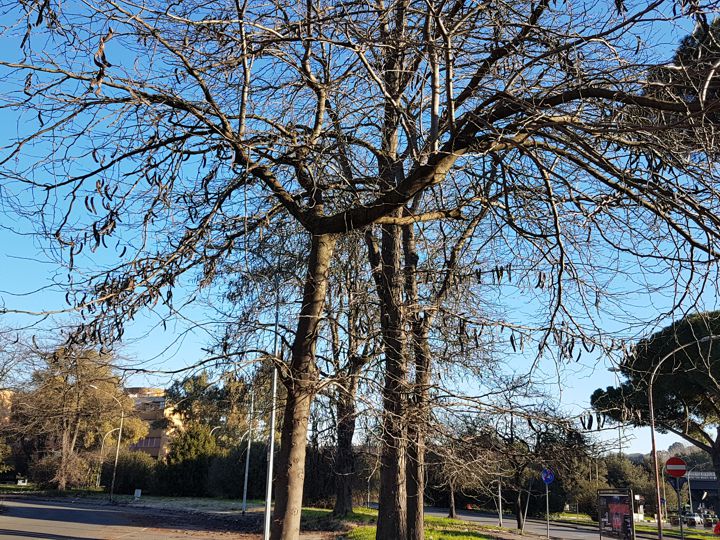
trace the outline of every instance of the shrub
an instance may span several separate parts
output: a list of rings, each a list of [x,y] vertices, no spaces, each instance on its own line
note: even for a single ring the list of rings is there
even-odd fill
[[[135,489],[139,489],[152,492],[155,485],[156,462],[152,457],[143,452],[133,452],[125,450],[121,452],[118,459],[114,492],[120,494],[133,494]],[[101,482],[108,490],[111,484],[114,465],[114,455],[106,457],[103,463],[101,478]]]
[[[178,496],[206,496],[208,492],[208,474],[212,460],[218,455],[218,450],[214,439],[206,426],[191,424],[185,431],[178,434],[171,444],[171,448],[167,458],[167,462],[157,467],[158,488],[164,494]]]
[[[211,462],[208,474],[208,491],[213,496],[241,499],[243,494],[246,454],[247,445],[243,445],[215,457]],[[248,490],[247,495],[248,499],[262,499],[265,495],[265,488],[267,465],[266,453],[268,448],[264,443],[254,442],[251,446],[250,460],[248,474]]]
[[[58,454],[52,454],[39,459],[31,463],[29,471],[29,476],[33,482],[44,488],[57,488],[59,484],[59,475],[61,463],[61,456]],[[65,471],[65,476],[66,488],[83,488],[92,485],[93,481],[93,476],[90,464],[82,457],[74,453],[67,456]]]

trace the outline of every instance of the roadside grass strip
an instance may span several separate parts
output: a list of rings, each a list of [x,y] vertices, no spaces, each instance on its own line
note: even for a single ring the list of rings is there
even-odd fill
[[[563,513],[550,514],[551,521],[565,522],[572,523],[593,523],[597,524],[597,521],[593,521],[590,515],[583,513],[561,512]]]
[[[426,540],[491,540],[495,538],[492,531],[500,531],[500,527],[475,524],[469,522],[447,518],[431,517],[425,517],[425,530]],[[353,512],[341,521],[347,527],[354,527],[349,531],[342,533],[338,538],[350,540],[375,540],[376,529],[377,510],[364,508],[355,508]],[[328,518],[332,514],[330,510],[313,509],[309,508],[303,510],[303,520]]]
[[[474,531],[467,527],[460,529],[449,527],[426,525],[425,530],[425,536],[427,540],[492,540],[496,537],[478,531]],[[359,526],[339,538],[350,540],[375,540],[376,531],[376,527],[372,526]]]
[[[333,521],[338,522],[361,525],[364,524],[374,524],[377,520],[377,510],[363,507],[355,507],[352,512],[343,518],[337,518],[332,515],[332,510],[319,508],[307,507],[302,508],[302,521],[304,525],[317,525]]]
[[[704,529],[700,528],[686,527],[684,529],[684,538],[687,540],[697,540],[720,539],[720,536],[714,535],[712,528]],[[669,538],[681,538],[679,529],[677,528],[672,529],[668,528],[663,528],[663,536]],[[646,533],[657,533],[657,527],[648,525],[636,524],[636,531]]]

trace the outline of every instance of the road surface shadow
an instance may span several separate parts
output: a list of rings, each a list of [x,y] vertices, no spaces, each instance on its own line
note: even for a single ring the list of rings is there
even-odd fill
[[[21,537],[45,540],[77,540],[78,537],[55,534],[35,532],[29,533],[31,532],[6,529],[0,529],[0,538],[13,537]]]
[[[2,515],[8,518],[42,522],[73,523],[99,527],[117,526],[135,528],[149,527],[160,530],[177,531],[195,531],[256,532],[261,529],[263,515],[226,516],[202,513],[157,510],[145,508],[118,506],[101,506],[78,503],[20,500],[14,498],[12,503],[8,499]],[[51,532],[46,538],[72,539],[61,534],[53,536]],[[21,530],[11,536],[22,536]],[[0,538],[6,536],[0,532]]]
[[[93,525],[131,525],[131,521],[124,511],[119,508],[88,507],[72,506],[65,504],[58,505],[45,503],[40,507],[31,504],[25,505],[9,506],[3,515],[14,518],[43,521],[53,521],[79,523]]]

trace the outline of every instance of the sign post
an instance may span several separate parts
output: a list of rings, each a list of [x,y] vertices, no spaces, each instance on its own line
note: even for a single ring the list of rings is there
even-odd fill
[[[687,474],[687,465],[685,461],[678,457],[671,457],[666,461],[665,468],[667,474],[675,479],[674,486],[676,490],[678,505],[678,516],[680,528],[680,534],[681,540],[684,540],[684,527],[682,516],[682,509],[680,488],[683,486],[679,479]]]
[[[553,471],[549,468],[544,468],[541,474],[541,478],[545,484],[546,504],[546,530],[547,538],[550,539],[550,529],[549,506],[549,485],[554,481],[555,477]]]
[[[626,540],[635,540],[635,535],[633,513],[633,495],[630,489],[602,489],[598,491],[598,510],[600,539],[605,538],[616,538]]]

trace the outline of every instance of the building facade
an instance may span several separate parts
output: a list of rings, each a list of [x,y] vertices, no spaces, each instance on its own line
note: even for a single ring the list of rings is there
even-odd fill
[[[168,454],[171,435],[183,425],[178,415],[173,413],[172,407],[168,406],[165,396],[164,390],[155,388],[135,387],[126,389],[126,394],[134,400],[135,413],[138,417],[148,423],[149,430],[147,436],[128,446],[130,450],[143,452],[148,454],[155,459],[162,459]]]

